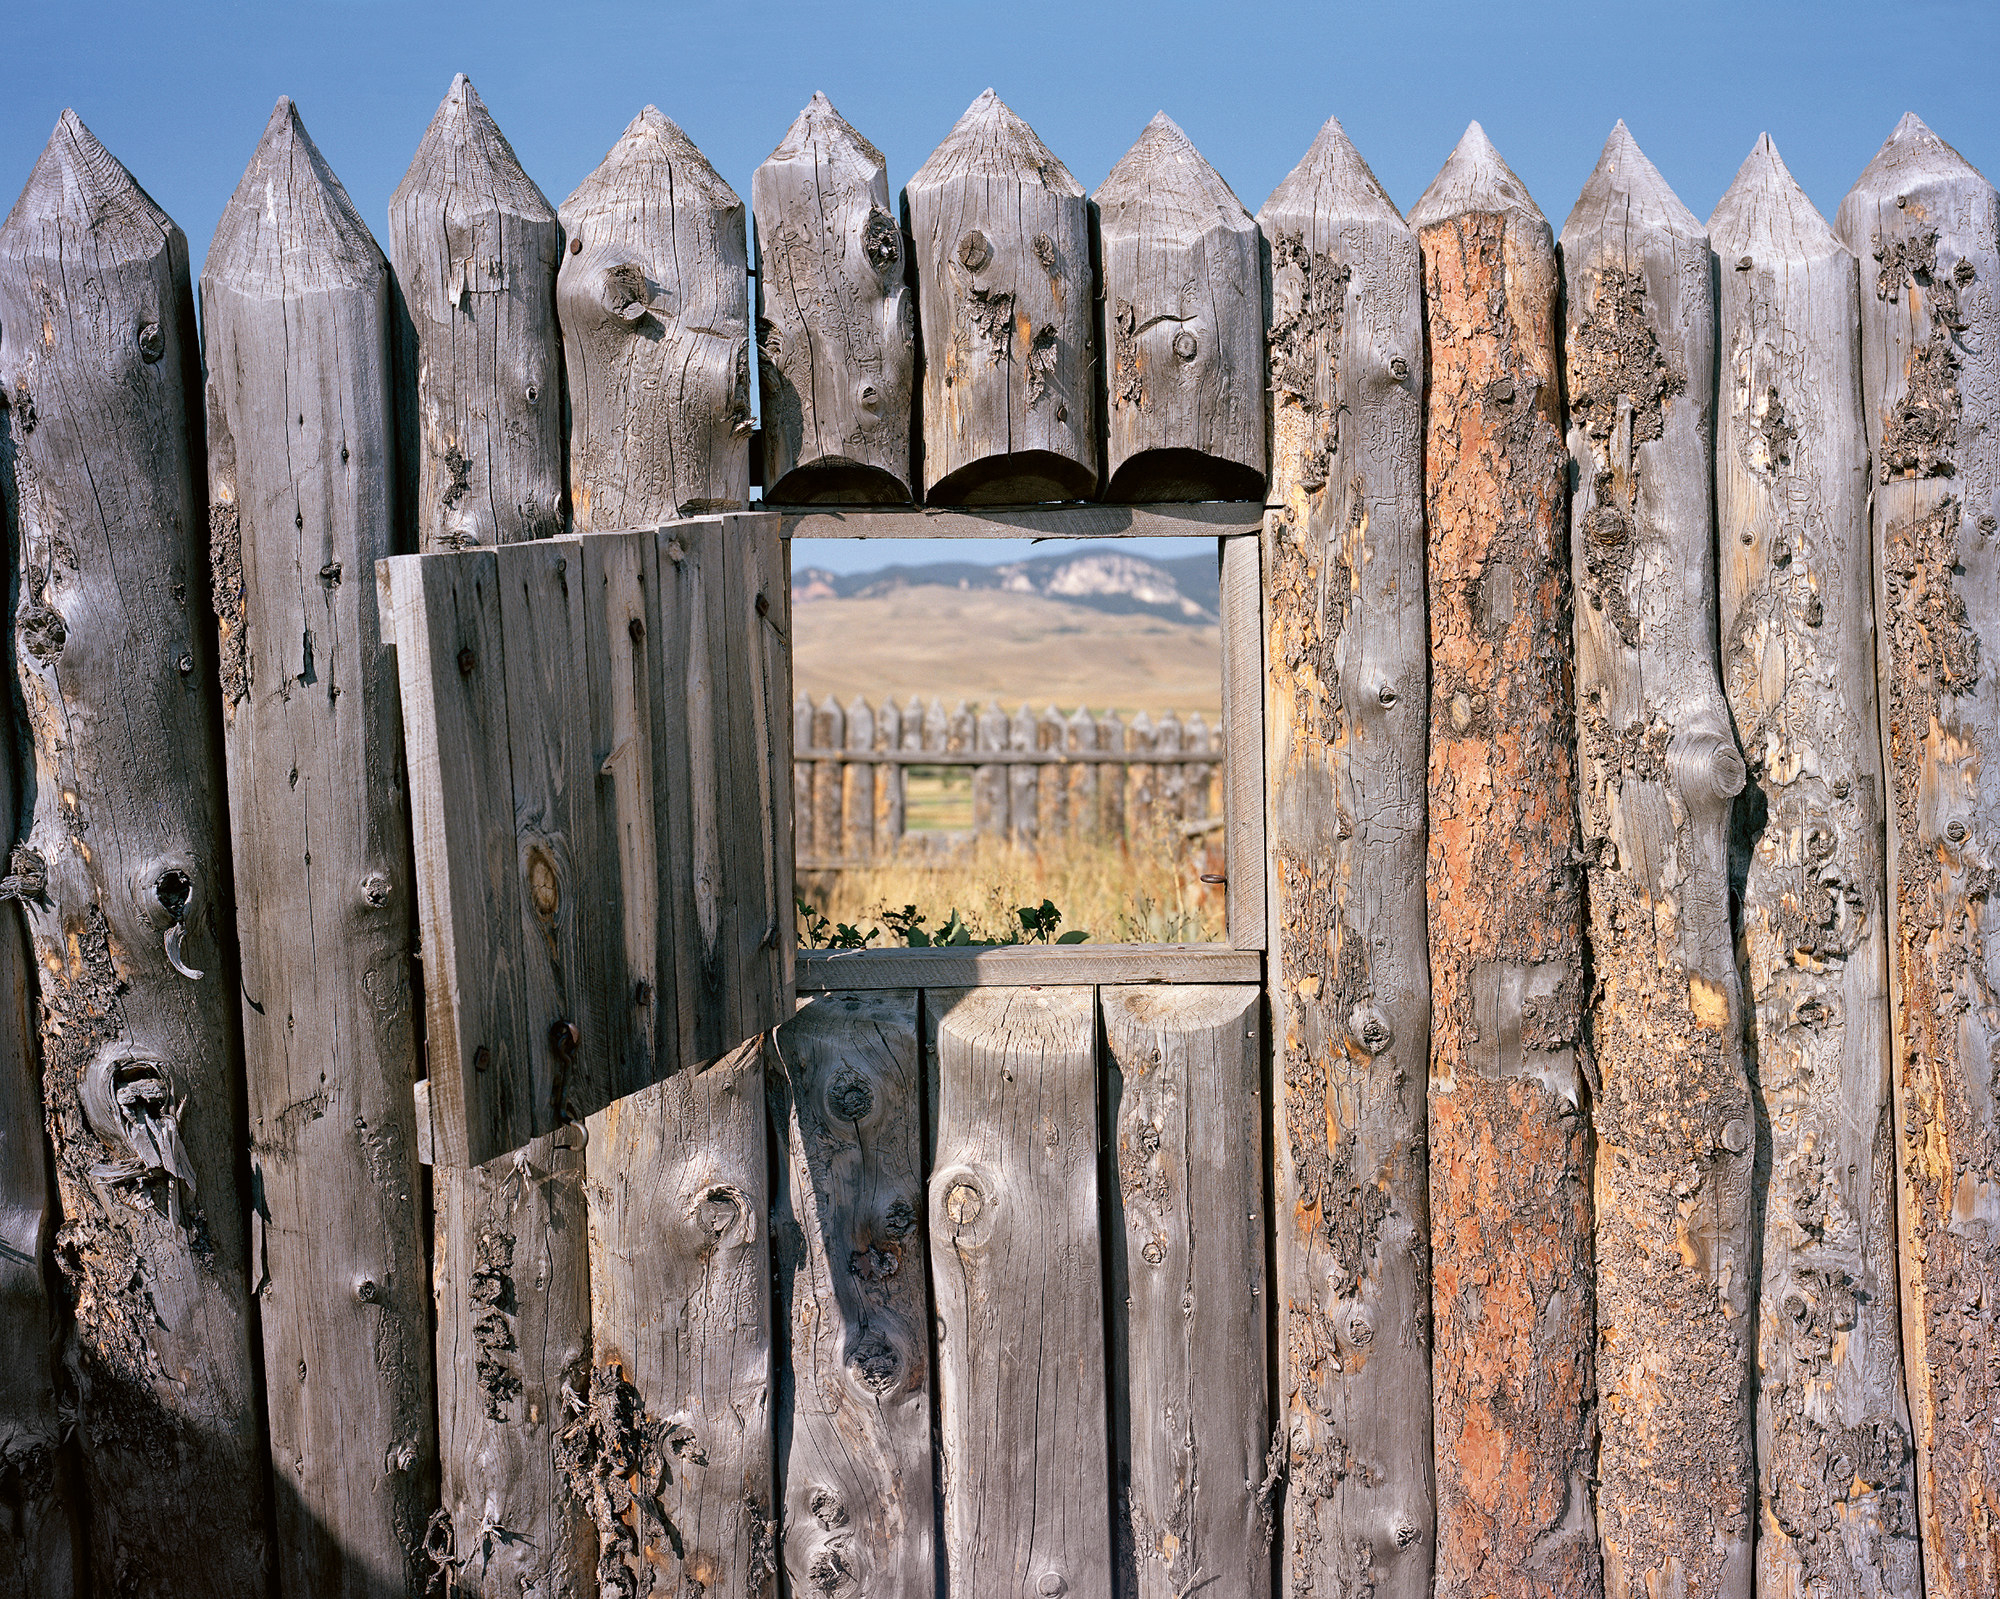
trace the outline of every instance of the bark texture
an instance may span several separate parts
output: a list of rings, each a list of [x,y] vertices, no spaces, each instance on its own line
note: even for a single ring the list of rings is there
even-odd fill
[[[1576,607],[1576,714],[1594,976],[1590,1042],[1602,1089],[1596,1098],[1597,1323],[1601,1429],[1599,1522],[1608,1594],[1747,1599],[1751,1584],[1750,1316],[1755,1257],[1750,1208],[1756,1122],[1743,1058],[1741,999],[1728,912],[1728,837],[1732,802],[1746,781],[1717,672],[1710,470],[1715,315],[1707,236],[1619,123],[1562,231],[1568,314],[1565,372],[1576,483],[1570,526]]]
[[[1429,1109],[1430,1204],[1435,1332],[1433,1379],[1439,1533],[1435,1591],[1443,1599],[1521,1592],[1585,1599],[1603,1592],[1591,1497],[1595,1442],[1592,1222],[1585,1090],[1579,1065],[1584,995],[1570,653],[1572,617],[1557,330],[1558,274],[1552,229],[1475,122],[1411,214],[1423,256],[1428,338],[1425,482],[1429,545],[1430,701],[1428,905],[1432,1012]]]
[[[2000,1592],[2000,1373],[1993,1358],[2000,1324],[2000,971],[1988,939],[2000,834],[2000,680],[1991,659],[2000,635],[2000,201],[1993,186],[1916,118],[1906,115],[1840,206],[1836,228],[1861,261],[1862,411],[1874,465],[1873,528],[1877,563],[1877,645],[1888,784],[1895,1090],[1903,1333],[1915,1438],[1924,1584],[1931,1599],[1990,1599]]]

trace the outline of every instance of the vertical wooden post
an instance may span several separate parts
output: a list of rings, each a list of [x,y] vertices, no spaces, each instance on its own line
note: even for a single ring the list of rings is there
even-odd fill
[[[260,1308],[278,1519],[278,1568],[284,1589],[360,1595],[419,1579],[425,1529],[436,1495],[431,1353],[412,1085],[417,1074],[411,970],[414,901],[394,653],[380,633],[374,565],[403,541],[396,513],[389,269],[288,99],[280,100],[211,244],[201,281],[216,612],[222,628],[224,705],[254,1172],[262,1223]]]
[[[921,404],[925,498],[939,504],[1021,503],[1088,498],[1098,485],[1093,287],[1088,205],[1080,185],[1026,124],[990,90],[984,91],[905,186],[903,215],[916,249],[924,362]]]
[[[1261,616],[1261,572],[1259,539],[1237,536],[1220,541],[1219,568],[1222,651],[1221,707],[1226,755],[1224,770],[1226,912],[1228,940],[1234,948],[1264,949],[1267,937],[1265,894],[1265,788],[1263,692],[1265,678]]]
[[[1122,840],[1126,835],[1125,813],[1128,767],[1123,763],[1101,763],[1098,768],[1098,788],[1101,830],[1108,839]],[[1127,748],[1125,724],[1113,709],[1098,719],[1098,749],[1121,755]]]
[[[1139,839],[1150,831],[1158,789],[1159,770],[1155,764],[1146,762],[1127,766],[1127,794],[1129,809],[1126,831],[1128,836]],[[1157,747],[1157,737],[1150,713],[1142,710],[1134,716],[1126,734],[1126,748],[1135,753],[1153,753]]]
[[[844,857],[860,861],[869,859],[875,853],[875,811],[873,783],[875,769],[872,765],[850,762],[841,767],[845,829]],[[851,754],[870,752],[874,746],[875,732],[873,711],[858,693],[845,709],[845,749]]]
[[[843,822],[842,766],[837,762],[822,758],[813,762],[813,835],[826,861],[839,861],[845,859],[845,830]],[[828,752],[842,749],[845,741],[845,715],[830,692],[814,710],[812,722],[813,746],[817,751]]]
[[[1329,119],[1304,159],[1258,213],[1270,250],[1273,500],[1264,535],[1269,889],[1281,1415],[1288,1460],[1284,1569],[1286,1590],[1374,1591],[1379,1599],[1425,1599],[1430,1589],[1433,1532],[1424,1069],[1430,1015],[1423,884],[1426,649],[1423,596],[1421,277],[1417,241],[1337,122]]]
[[[2000,846],[2000,400],[2000,200],[1993,185],[1912,115],[1904,118],[1841,204],[1836,227],[1861,262],[1862,413],[1875,466],[1872,505],[1889,826],[1892,1000],[1903,1335],[1914,1429],[1924,1588],[1931,1599],[1983,1599],[2000,1591],[2000,1379],[1991,1357],[2000,1332],[2000,1146],[1992,1062],[2000,1045],[1989,937],[1996,915],[1990,890]]]
[[[758,350],[762,400],[765,495],[773,503],[891,503],[911,500],[916,302],[908,281],[902,231],[891,208],[884,156],[842,119],[824,95],[816,93],[775,150],[753,174],[751,193],[758,249]]]
[[[1590,1041],[1603,1088],[1595,1103],[1600,1423],[1599,1531],[1611,1599],[1653,1591],[1743,1599],[1751,1592],[1750,1310],[1754,1253],[1750,1192],[1756,1125],[1742,1051],[1741,999],[1729,920],[1728,841],[1732,801],[1746,780],[1717,673],[1710,475],[1714,303],[1707,236],[1619,123],[1561,233],[1568,311],[1565,363],[1576,486],[1570,523],[1576,623],[1577,732],[1594,975]]]
[[[1121,1494],[1118,1525],[1123,1587],[1132,1599],[1175,1599],[1213,1586],[1248,1599],[1269,1595],[1271,1522],[1262,1487],[1270,1435],[1267,1387],[1261,1107],[1260,989],[1252,987],[1106,987],[1100,991],[1113,1098],[1110,1122],[1115,1137],[1107,1212],[1124,1223],[1112,1237],[1108,1297],[1113,1323],[1113,1447]]]
[[[816,839],[813,787],[814,764],[805,758],[805,752],[813,747],[813,718],[815,713],[809,696],[801,691],[795,695],[793,711],[793,791],[795,842],[799,854],[808,858],[820,852]]]
[[[1036,769],[1038,814],[1043,835],[1050,838],[1063,838],[1068,830],[1067,788],[1068,772],[1060,764],[1045,764]],[[1058,709],[1051,703],[1036,721],[1034,748],[1041,752],[1061,754],[1065,741],[1065,721]]]
[[[253,1595],[265,1591],[266,1510],[239,1175],[243,1131],[235,1101],[240,1064],[220,767],[203,609],[197,346],[184,235],[70,111],[65,111],[0,235],[0,367],[18,518],[16,666],[35,758],[32,812],[4,891],[23,903],[39,968],[42,1091],[62,1221],[55,1243],[75,1321],[70,1352],[86,1486],[92,1587],[193,1595]],[[48,1576],[62,1582],[60,1548],[46,1550]]]
[[[1439,1599],[1471,1599],[1520,1587],[1565,1599],[1601,1595],[1602,1571],[1590,1505],[1594,1428],[1591,1220],[1581,1047],[1583,901],[1572,859],[1578,845],[1569,675],[1570,603],[1557,329],[1558,277],[1553,230],[1475,122],[1409,216],[1422,252],[1428,329],[1426,457],[1431,645],[1428,892],[1432,1025],[1429,1093],[1430,1203],[1435,1334],[1433,1392],[1439,1535],[1435,1581]]]
[[[742,203],[680,128],[648,105],[558,212],[569,247],[560,267],[557,292],[571,413],[570,484],[574,524],[579,531],[629,529],[745,505],[748,493],[748,279]]]
[[[900,848],[905,830],[905,796],[900,765],[890,758],[872,767],[875,803],[877,851],[893,854]],[[891,696],[885,695],[875,715],[874,751],[893,756],[900,744],[900,713]]]
[[[932,1278],[937,1296],[941,1467],[945,1556],[953,1599],[1009,1599],[1016,1595],[1109,1595],[1113,1584],[1097,1170],[1096,1007],[1092,988],[1053,987],[925,992],[927,1047],[937,1070],[936,1126],[928,1205]]]
[[[928,1599],[935,1589],[929,1340],[931,1313],[923,1266],[923,1122],[916,991],[891,991],[817,996],[773,1035],[769,1093],[788,1178],[777,1196],[774,1244],[780,1315],[789,1321],[790,1358],[780,1385],[785,1563],[793,1593],[867,1593],[889,1599]]]
[[[1092,197],[1099,219],[1103,276],[1103,347],[1109,350],[1107,500],[1118,502],[1262,498],[1265,480],[1264,335],[1259,237],[1255,223],[1228,186],[1164,112],[1157,114]]]
[[[1011,763],[1006,769],[1010,792],[1009,835],[1014,843],[1032,847],[1039,836],[1039,794],[1038,775],[1033,763]],[[1010,745],[1015,750],[1034,750],[1038,741],[1036,718],[1025,700],[1009,721]]]
[[[1097,769],[1096,764],[1078,764],[1068,772],[1068,828],[1073,837],[1088,839],[1097,835]],[[1080,706],[1064,723],[1064,750],[1076,756],[1094,751],[1096,744],[1096,722],[1086,707]]]
[[[547,537],[563,529],[561,349],[554,300],[560,234],[553,208],[525,171],[467,78],[460,73],[437,110],[390,205],[390,251],[416,335],[417,545],[424,552]]]
[[[1009,800],[1009,771],[1005,764],[978,765],[974,770],[974,831],[979,836],[1005,836],[1008,830]],[[999,751],[1007,748],[1009,741],[1009,719],[997,699],[986,702],[977,724],[978,746],[981,751]]]
[[[1185,788],[1184,768],[1176,764],[1160,764],[1153,767],[1155,807],[1148,821],[1164,838],[1177,839]],[[1165,754],[1176,753],[1184,747],[1184,725],[1177,713],[1171,710],[1164,711],[1155,728],[1154,745],[1157,752]]]

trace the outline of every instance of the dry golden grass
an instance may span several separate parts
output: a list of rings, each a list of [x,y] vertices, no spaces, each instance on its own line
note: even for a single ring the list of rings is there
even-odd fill
[[[1052,839],[1033,849],[1000,840],[981,839],[963,844],[944,859],[925,855],[916,840],[900,856],[866,868],[801,874],[798,894],[831,921],[866,929],[880,925],[883,914],[914,903],[934,931],[956,910],[976,939],[1020,934],[1015,909],[1051,899],[1062,913],[1060,931],[1085,930],[1093,943],[1219,941],[1225,937],[1223,887],[1199,882],[1202,875],[1222,873],[1219,831],[1191,843],[1165,831],[1123,842]],[[876,945],[899,943],[885,928]]]

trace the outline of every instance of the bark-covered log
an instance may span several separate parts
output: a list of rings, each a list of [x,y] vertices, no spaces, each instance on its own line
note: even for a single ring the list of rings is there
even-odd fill
[[[264,1591],[265,1505],[238,1164],[242,1133],[236,1102],[240,1050],[218,742],[209,694],[199,479],[199,367],[184,235],[70,112],[65,112],[0,235],[0,356],[18,508],[16,663],[35,760],[28,837],[10,864],[40,968],[43,1093],[62,1219],[55,1246],[73,1308],[77,1425],[88,1489],[92,1580],[98,1589],[233,1596]]]
[[[390,250],[416,338],[417,543],[425,551],[512,542],[558,533],[563,527],[561,347],[553,302],[560,236],[554,210],[524,170],[468,79],[460,74],[442,101],[390,205]]]
[[[758,253],[757,306],[765,497],[775,504],[898,503],[911,500],[916,301],[908,280],[904,234],[892,210],[883,155],[842,118],[823,94],[816,93],[769,158],[753,174],[751,194]]]
[[[202,274],[203,348],[208,374],[210,530],[222,672],[254,1181],[261,1225],[260,1308],[274,1478],[280,1483],[278,1568],[285,1591],[369,1595],[421,1583],[424,1534],[436,1493],[431,1342],[412,1085],[418,1072],[412,975],[414,900],[394,653],[381,634],[373,567],[405,541],[395,506],[391,286],[387,263],[287,99],[281,99],[219,225]]]
[[[1428,331],[1426,457],[1431,642],[1428,896],[1432,1016],[1429,1121],[1439,1599],[1464,1599],[1525,1589],[1562,1599],[1601,1595],[1602,1572],[1589,1496],[1595,1449],[1593,1267],[1585,1097],[1577,1056],[1582,1030],[1582,894],[1572,859],[1578,845],[1569,668],[1571,603],[1557,334],[1558,277],[1553,231],[1476,122],[1410,214],[1423,254]]]
[[[1747,1599],[1751,1587],[1750,1318],[1755,1251],[1750,1219],[1755,1120],[1743,1057],[1740,989],[1729,922],[1728,845],[1732,801],[1746,780],[1716,668],[1710,461],[1715,308],[1707,236],[1619,123],[1562,231],[1568,315],[1565,363],[1575,481],[1570,540],[1576,603],[1576,711],[1594,977],[1590,1041],[1601,1084],[1595,1111],[1600,1423],[1599,1531],[1611,1599],[1653,1591],[1711,1599]]]
[[[935,504],[1007,504],[1091,497],[1098,483],[1092,253],[1087,202],[1082,188],[1028,126],[990,90],[984,91],[904,187],[904,217],[916,255],[924,361],[921,406],[925,497]]]
[[[1912,1599],[1919,1593],[1913,1480],[1898,1328],[1882,787],[1873,663],[1866,440],[1860,414],[1857,277],[1854,259],[1798,188],[1767,135],[1756,146],[1708,224],[1719,271],[1720,352],[1717,439],[1717,507],[1725,686],[1753,785],[1738,808],[1741,934],[1770,1176],[1762,1211],[1756,1432],[1760,1515],[1757,1588],[1772,1595]]]
[[[1262,498],[1265,479],[1264,333],[1259,235],[1255,223],[1233,192],[1164,112],[1157,114],[1092,197],[1099,216],[1103,281],[1103,347],[1107,349],[1107,499],[1119,503]]]
[[[1287,1591],[1374,1592],[1382,1599],[1428,1599],[1433,1535],[1425,1073],[1429,1012],[1424,882],[1426,639],[1421,461],[1422,289],[1417,240],[1336,121],[1329,120],[1302,161],[1258,213],[1270,251],[1273,509],[1264,530],[1269,897],[1274,1083],[1280,1423],[1288,1452],[1283,1585]]]
[[[1887,772],[1893,1020],[1902,1321],[1915,1439],[1924,1589],[1934,1599],[1989,1599],[2000,1591],[2000,1379],[1992,1354],[2000,1332],[2000,1108],[1993,1063],[2000,1041],[2000,965],[1988,943],[2000,828],[2000,501],[2000,198],[1992,185],[1913,116],[1906,115],[1840,206],[1836,228],[1861,261],[1862,411],[1874,465],[1873,540],[1879,564],[1877,655]]]
[[[578,531],[630,529],[706,512],[741,509],[748,501],[750,435],[747,254],[742,203],[687,136],[653,106],[645,107],[608,154],[558,210],[566,245],[556,287],[571,417],[570,471],[573,523]]]

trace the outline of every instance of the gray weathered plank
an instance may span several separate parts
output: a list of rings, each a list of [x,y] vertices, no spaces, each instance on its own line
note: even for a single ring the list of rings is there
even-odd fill
[[[10,863],[39,966],[42,1088],[62,1222],[54,1244],[74,1318],[67,1344],[86,1487],[92,1586],[180,1595],[253,1595],[265,1591],[266,1505],[240,1170],[239,1044],[219,751],[208,693],[213,647],[203,624],[197,349],[185,236],[69,111],[65,111],[0,234],[0,367],[17,533],[16,668],[36,764],[26,839]],[[62,1582],[61,1551],[49,1550],[48,1578]]]
[[[793,1593],[865,1593],[889,1599],[929,1599],[935,1588],[929,1337],[931,1317],[923,1250],[923,1079],[918,1050],[918,994],[908,989],[815,997],[775,1033],[767,1067],[772,1113],[786,1168],[773,1220],[778,1312],[790,1329],[779,1384],[784,1561]]]
[[[781,536],[787,539],[854,538],[1089,539],[1131,537],[1216,538],[1256,534],[1261,527],[1265,508],[1261,500],[1135,506],[1103,505],[1018,506],[992,509],[939,507],[851,510],[826,508],[798,509],[778,504]]]
[[[904,187],[904,219],[915,250],[924,359],[921,407],[925,499],[934,504],[1018,504],[1092,497],[1098,484],[1093,279],[1088,203],[1080,185],[1026,124],[989,89],[981,94]]]
[[[1252,1599],[1271,1593],[1271,1509],[1263,1485],[1271,1433],[1267,1387],[1265,1244],[1259,987],[1105,987],[1100,995],[1110,1074],[1110,1123],[1115,1140],[1106,1213],[1123,1219],[1110,1233],[1107,1290],[1113,1329],[1113,1449],[1121,1501],[1117,1508],[1121,1592],[1135,1599],[1174,1599],[1209,1588]]]
[[[574,526],[580,531],[630,529],[685,515],[740,508],[748,502],[748,282],[742,203],[682,131],[650,105],[634,119],[597,169],[564,201],[558,212],[568,244],[558,276],[557,296],[571,414],[570,485]]]
[[[225,728],[254,1178],[262,1212],[260,1315],[278,1512],[277,1567],[283,1588],[358,1595],[420,1582],[424,1532],[437,1494],[432,1359],[412,1086],[418,1071],[411,958],[415,916],[394,652],[379,630],[374,563],[407,542],[396,512],[390,273],[381,253],[287,100],[281,99],[212,240],[201,281],[217,613],[223,622]]]
[[[1988,931],[2000,798],[2000,539],[2000,200],[1993,185],[1912,115],[1905,117],[1842,202],[1835,226],[1861,262],[1862,413],[1875,468],[1872,501],[1878,628],[1876,636],[1889,816],[1890,934],[1903,1344],[1914,1424],[1924,1590],[1935,1599],[1971,1599],[2000,1592],[2000,1443],[1990,1422],[2000,1405],[2000,1378],[1991,1357],[2000,1327],[2000,1168],[1992,1062],[2000,1041]]]
[[[426,552],[547,537],[563,528],[562,351],[553,302],[561,232],[553,208],[524,170],[468,79],[460,73],[439,106],[389,207],[390,252],[416,337],[417,545]]]
[[[1756,1126],[1742,1048],[1741,995],[1729,921],[1728,840],[1732,801],[1746,781],[1716,667],[1710,420],[1713,401],[1714,303],[1707,236],[1619,123],[1561,232],[1567,291],[1565,370],[1576,485],[1571,514],[1580,790],[1594,975],[1591,1039],[1603,1090],[1595,1097],[1600,1451],[1599,1532],[1607,1592],[1619,1598],[1653,1589],[1746,1599],[1752,1587],[1750,1374],[1752,1285],[1751,1185]]]
[[[1267,939],[1265,895],[1265,826],[1263,688],[1264,678],[1260,550],[1255,539],[1231,539],[1219,544],[1222,654],[1221,679],[1223,774],[1225,905],[1228,943],[1237,949],[1263,950]],[[1100,734],[1100,748],[1114,747]]]
[[[1113,1586],[1099,1212],[1094,994],[1088,986],[926,992],[924,1029],[937,1070],[936,1126],[928,1208],[931,1267],[936,1300],[944,1551],[953,1599],[1010,1599],[1023,1595],[1110,1595]]]
[[[587,1177],[593,1358],[589,1405],[566,1429],[559,1446],[573,1487],[590,1511],[600,1540],[599,1581],[604,1593],[723,1593],[766,1599],[775,1593],[771,1415],[771,1307],[762,1039],[756,1037],[706,1066],[690,1066],[588,1118]]]
[[[916,332],[914,291],[909,287],[903,233],[892,209],[882,154],[844,121],[823,94],[816,93],[769,158],[753,173],[751,193],[758,256],[757,309],[765,497],[794,504],[904,502],[911,499]]]
[[[1116,501],[1262,499],[1265,483],[1264,325],[1259,231],[1229,187],[1164,112],[1158,113],[1092,196],[1099,222],[1107,399],[1106,497]]]
[[[1426,643],[1423,598],[1421,282],[1417,241],[1337,122],[1329,119],[1303,160],[1258,213],[1271,253],[1272,511],[1264,535],[1268,901],[1273,1049],[1281,1422],[1289,1453],[1283,1578],[1288,1591],[1373,1589],[1382,1599],[1428,1599],[1433,1548],[1424,1087],[1429,1014],[1424,885]]]
[[[1590,1166],[1578,1048],[1582,1039],[1584,907],[1577,873],[1566,476],[1558,354],[1558,269],[1551,227],[1475,122],[1410,215],[1423,258],[1428,329],[1425,481],[1431,662],[1428,818],[1431,993],[1429,1168],[1434,1320],[1433,1401],[1439,1537],[1434,1586],[1439,1599],[1473,1599],[1522,1586],[1555,1599],[1598,1599],[1604,1578],[1590,1506],[1594,1411]]]

